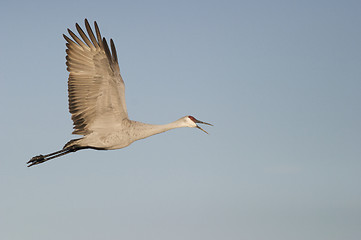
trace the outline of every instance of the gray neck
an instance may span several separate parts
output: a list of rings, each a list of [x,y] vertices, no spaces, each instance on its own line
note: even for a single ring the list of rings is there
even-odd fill
[[[134,121],[132,121],[134,128],[134,134],[135,140],[143,139],[144,138],[157,134],[173,129],[177,128],[186,127],[181,120],[181,119],[178,120],[167,124],[161,125],[148,124]]]

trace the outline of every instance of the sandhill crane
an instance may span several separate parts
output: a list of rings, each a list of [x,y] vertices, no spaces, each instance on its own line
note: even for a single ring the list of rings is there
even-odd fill
[[[69,110],[72,115],[74,127],[73,134],[84,135],[80,138],[71,140],[60,150],[46,155],[40,155],[33,157],[28,163],[28,167],[39,164],[54,158],[83,149],[110,150],[123,148],[128,146],[135,141],[176,128],[185,127],[197,128],[207,133],[207,132],[196,124],[201,124],[212,125],[212,124],[200,121],[191,116],[185,116],[169,124],[159,125],[148,124],[130,120],[128,116],[125,100],[125,88],[123,80],[121,76],[114,41],[110,39],[111,52],[109,49],[106,39],[101,37],[100,31],[96,22],[94,22],[96,36],[93,32],[86,18],[85,25],[88,37],[77,23],[76,28],[81,38],[78,38],[72,31],[68,29],[69,34],[73,40],[67,36],[63,35],[67,43],[66,55],[66,65],[69,72],[68,85],[68,90]]]

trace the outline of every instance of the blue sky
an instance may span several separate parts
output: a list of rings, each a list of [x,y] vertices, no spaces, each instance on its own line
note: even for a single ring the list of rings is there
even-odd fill
[[[258,240],[345,239],[361,239],[361,147],[361,58],[360,1],[90,1],[35,1],[4,1],[0,10],[1,37],[0,42],[0,100],[3,105],[0,171],[0,238],[13,240],[108,239],[247,239]],[[196,129],[178,129],[137,142],[124,149],[113,151],[84,150],[32,168],[27,168],[25,163],[33,156],[58,150],[72,137],[72,124],[67,104],[67,74],[65,64],[65,42],[61,35],[78,22],[82,27],[84,18],[97,21],[104,37],[115,40],[122,75],[125,81],[128,112],[131,119],[155,124],[168,123],[188,114],[215,125],[207,128],[209,136]]]

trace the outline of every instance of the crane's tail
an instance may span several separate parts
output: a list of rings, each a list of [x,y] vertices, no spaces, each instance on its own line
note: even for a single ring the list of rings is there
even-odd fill
[[[69,153],[77,151],[84,148],[85,147],[81,147],[78,145],[76,145],[77,139],[69,141],[66,145],[65,145],[63,149],[46,155],[39,155],[34,157],[26,163],[29,164],[28,167],[39,164],[58,157],[65,155]]]

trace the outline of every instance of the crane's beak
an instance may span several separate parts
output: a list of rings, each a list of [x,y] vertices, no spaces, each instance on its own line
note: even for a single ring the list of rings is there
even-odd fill
[[[213,126],[212,124],[200,121],[196,119],[195,123],[204,124],[208,125]],[[203,129],[199,126],[197,125],[196,127],[204,132],[208,134],[208,132]]]

